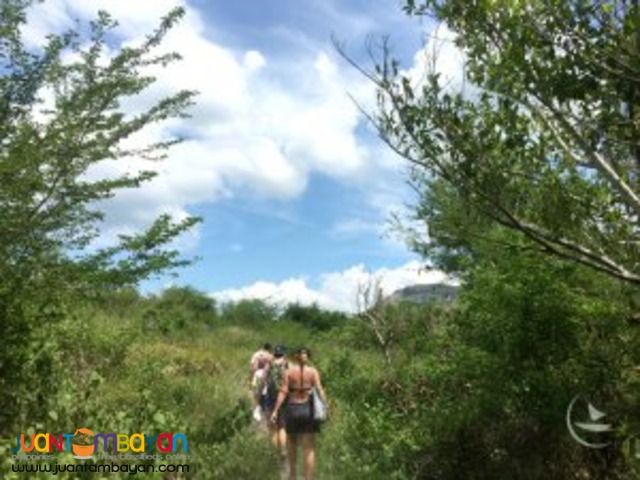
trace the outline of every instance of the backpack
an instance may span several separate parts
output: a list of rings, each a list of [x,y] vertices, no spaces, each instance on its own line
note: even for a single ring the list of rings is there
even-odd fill
[[[267,376],[265,397],[267,404],[273,406],[276,402],[279,389],[285,373],[288,368],[288,364],[285,360],[284,362],[274,362],[269,369]]]

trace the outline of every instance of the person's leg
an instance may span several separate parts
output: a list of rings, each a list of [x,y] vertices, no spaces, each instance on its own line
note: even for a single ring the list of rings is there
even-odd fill
[[[281,432],[285,432],[284,428],[276,424],[273,431],[272,441],[277,453],[279,466],[282,473],[282,478],[290,479],[287,473],[289,469],[288,461],[286,437],[281,437]]]
[[[296,450],[297,444],[297,435],[293,434],[287,434],[287,453],[289,465],[289,480],[296,480],[296,474],[297,454]]]
[[[277,449],[279,448],[278,441],[278,426],[271,421],[272,410],[270,410],[265,413],[265,417],[267,418],[267,423],[266,423],[270,440],[273,446]]]
[[[264,370],[257,370],[254,375],[252,382],[253,394],[253,417],[255,421],[260,422],[264,419],[264,398],[263,394],[264,382],[264,377],[265,373]]]
[[[262,416],[261,400],[261,394],[259,388],[256,386],[252,386],[252,415],[253,419],[257,422],[261,422],[263,415]]]
[[[282,426],[278,426],[276,432],[276,445],[279,451],[284,453],[286,449],[287,441],[287,434],[285,428]]]
[[[304,472],[304,480],[312,480],[314,471],[315,463],[315,433],[306,433],[302,435],[303,456]]]

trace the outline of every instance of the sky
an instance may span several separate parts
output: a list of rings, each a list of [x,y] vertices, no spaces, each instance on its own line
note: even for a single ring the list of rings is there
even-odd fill
[[[39,45],[48,33],[70,28],[75,20],[93,19],[99,9],[108,11],[120,22],[109,46],[112,52],[124,45],[134,44],[157,26],[161,17],[177,5],[186,8],[186,16],[168,35],[161,49],[181,53],[181,62],[151,72],[158,80],[148,91],[122,105],[131,114],[165,95],[186,88],[200,91],[187,119],[174,119],[147,129],[129,142],[140,144],[164,138],[170,133],[180,133],[186,140],[171,150],[166,160],[153,166],[159,176],[138,189],[121,192],[103,206],[106,216],[98,244],[108,245],[118,234],[138,231],[163,212],[178,218],[198,214],[204,221],[173,244],[186,258],[199,257],[199,261],[179,271],[178,277],[162,277],[145,283],[142,290],[153,293],[169,286],[190,286],[221,301],[258,298],[281,304],[296,302],[345,311],[358,309],[357,288],[377,279],[387,295],[406,285],[449,281],[443,273],[425,267],[428,262],[409,251],[402,238],[388,231],[390,214],[405,212],[414,199],[407,183],[407,165],[379,140],[360,109],[375,110],[375,90],[372,83],[339,55],[331,38],[337,39],[354,59],[368,68],[373,66],[366,47],[386,36],[406,71],[418,78],[425,65],[425,51],[433,50],[431,36],[444,30],[427,20],[406,17],[398,0],[233,0],[48,0],[31,8],[22,36],[28,44]],[[150,167],[143,159],[99,163],[86,174],[92,178]],[[441,68],[451,73],[460,68],[460,55],[449,42],[438,45]]]

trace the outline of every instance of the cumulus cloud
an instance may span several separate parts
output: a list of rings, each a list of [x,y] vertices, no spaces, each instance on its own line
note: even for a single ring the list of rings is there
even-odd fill
[[[340,272],[325,273],[313,280],[318,284],[318,288],[312,288],[309,284],[311,279],[303,277],[287,279],[279,283],[262,281],[237,289],[229,289],[210,293],[212,297],[222,302],[237,301],[244,299],[260,299],[274,304],[285,305],[289,303],[299,303],[305,305],[316,304],[322,308],[347,312],[355,312],[358,307],[358,291],[369,282],[379,280],[383,295],[388,295],[399,289],[409,285],[442,283],[455,284],[456,281],[440,271],[428,270],[418,261],[411,261],[397,268],[382,268],[375,271],[369,271],[361,264],[353,266]]]
[[[446,91],[454,93],[462,93],[465,97],[470,99],[478,97],[481,90],[467,79],[467,59],[464,51],[456,45],[457,35],[445,24],[439,24],[431,33],[424,47],[415,54],[412,65],[404,73],[411,81],[416,91],[423,87],[428,74],[435,73],[440,75],[440,83]]]
[[[184,217],[190,206],[214,202],[221,198],[250,194],[259,197],[293,199],[304,193],[311,173],[318,172],[337,178],[366,177],[366,172],[378,168],[388,168],[384,163],[389,156],[378,155],[358,137],[357,129],[363,119],[346,92],[358,92],[359,98],[373,97],[373,87],[325,51],[318,49],[301,61],[277,63],[265,52],[255,49],[241,51],[213,42],[206,37],[204,22],[198,11],[183,0],[159,0],[152,2],[132,2],[128,0],[51,0],[33,7],[29,14],[29,22],[22,32],[28,44],[35,45],[43,41],[47,32],[58,32],[73,26],[72,18],[93,19],[100,8],[111,12],[119,23],[112,51],[120,45],[134,45],[158,25],[159,19],[178,4],[187,8],[186,18],[170,32],[161,49],[179,52],[184,59],[165,68],[155,67],[146,72],[157,77],[157,82],[143,94],[123,104],[130,115],[147,108],[163,97],[182,89],[196,90],[200,93],[188,119],[176,119],[151,127],[128,140],[130,146],[141,146],[179,133],[188,140],[172,150],[167,161],[152,165],[140,158],[128,158],[119,162],[105,162],[88,173],[89,178],[112,176],[125,170],[131,173],[152,167],[161,174],[140,188],[118,194],[114,200],[105,205],[107,230],[115,232],[120,228],[124,231],[145,226],[160,212],[171,212]]]

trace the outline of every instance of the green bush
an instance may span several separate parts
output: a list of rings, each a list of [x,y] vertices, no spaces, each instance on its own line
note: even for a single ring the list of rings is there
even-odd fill
[[[223,322],[233,325],[257,329],[261,329],[268,328],[277,318],[277,308],[261,300],[255,299],[251,300],[243,300],[236,302],[229,302],[222,305],[220,313]]]
[[[323,310],[315,304],[307,306],[294,303],[286,306],[280,317],[281,320],[288,321],[302,325],[314,331],[327,331],[337,326],[343,325],[347,319],[347,315],[340,312],[332,312]]]
[[[143,315],[143,327],[145,331],[150,332],[156,331],[166,334],[199,324],[211,326],[215,325],[217,320],[217,313],[215,300],[189,287],[173,287],[163,291],[160,295],[149,300]]]

